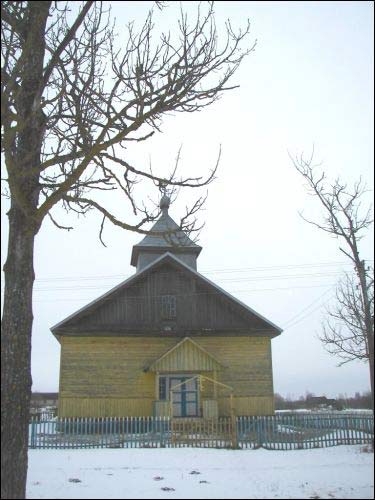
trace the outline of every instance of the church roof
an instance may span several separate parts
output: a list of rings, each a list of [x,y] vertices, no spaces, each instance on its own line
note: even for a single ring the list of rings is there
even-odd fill
[[[198,255],[202,248],[191,240],[185,232],[181,230],[177,223],[172,219],[168,213],[169,203],[169,199],[165,195],[161,201],[160,206],[162,210],[162,214],[151,229],[150,231],[161,232],[176,231],[173,233],[162,235],[147,235],[137,244],[133,246],[131,258],[131,265],[136,266],[139,252],[143,249],[155,249],[163,253],[169,250],[173,252],[174,249],[182,249],[191,250],[194,254]]]
[[[139,272],[138,272],[103,295],[77,311],[62,321],[52,327],[51,331],[56,334],[62,333],[60,329],[69,328],[68,324],[71,320],[79,318],[106,302],[110,297],[114,297],[121,290],[130,286],[135,282],[141,279],[153,269],[164,262],[171,262],[185,270],[189,274],[208,286],[214,291],[218,293],[234,304],[240,307],[245,314],[246,312],[249,318],[255,317],[263,321],[269,330],[267,333],[273,336],[279,335],[282,331],[282,329],[266,318],[230,294],[201,274],[185,264],[173,254],[166,252]]]
[[[135,246],[140,247],[146,246],[163,247],[179,246],[194,247],[198,247],[179,227],[174,220],[170,217],[168,213],[164,212],[151,229],[150,231],[160,232],[173,231],[177,231],[176,233],[168,234],[164,236],[146,235],[144,239]]]

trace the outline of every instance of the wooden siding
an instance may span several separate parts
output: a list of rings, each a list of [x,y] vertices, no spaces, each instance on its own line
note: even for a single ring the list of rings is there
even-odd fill
[[[221,366],[210,354],[206,352],[197,344],[189,339],[184,339],[170,350],[154,362],[150,367],[150,371],[157,372],[155,371],[165,372],[188,371],[186,372],[197,371],[201,372],[217,370],[221,368]]]
[[[203,418],[217,418],[219,414],[218,407],[218,401],[216,400],[203,400],[202,403],[202,414]]]
[[[59,396],[59,415],[63,417],[74,416],[129,416],[152,415],[152,406],[156,396],[156,373],[145,373],[144,369],[178,343],[181,339],[148,337],[140,338],[135,337],[61,337],[60,391]],[[236,413],[240,415],[273,414],[273,390],[270,339],[265,337],[202,337],[194,341],[225,366],[216,372],[217,380],[233,387]],[[219,401],[219,414],[229,414],[227,397],[229,393],[223,389],[214,389],[212,384],[205,382],[201,396],[211,398],[215,390]],[[214,378],[213,371],[201,373]],[[186,371],[183,367],[180,372]]]
[[[137,339],[128,337],[124,338],[99,338],[83,337],[77,338],[63,337],[61,349],[60,397],[105,398],[155,398],[155,375],[151,373],[145,373],[143,369],[176,343],[176,339]]]
[[[170,408],[170,402],[168,401],[155,401],[154,404],[154,416],[157,416],[166,417],[170,416],[171,409]]]
[[[90,417],[153,416],[153,411],[154,399],[148,398],[129,398],[125,399],[115,398],[71,398],[61,397],[59,401],[58,413],[59,417]],[[233,398],[235,413],[237,416],[258,415],[274,415],[274,400],[273,396],[265,396],[263,397],[249,397]],[[230,416],[230,402],[228,398],[219,398],[218,402],[219,416]],[[158,416],[169,416],[169,404],[164,402],[160,402]]]
[[[59,417],[95,417],[148,416],[152,416],[152,407],[154,398],[86,398],[82,397],[80,398],[62,397],[59,399],[58,412]]]
[[[160,333],[165,325],[161,312],[161,296],[166,295],[176,295],[177,316],[175,321],[169,321],[167,326],[177,332],[198,331],[207,333],[219,330],[228,330],[232,332],[248,332],[252,330],[261,334],[277,334],[277,330],[256,315],[246,310],[238,304],[233,302],[221,292],[205,283],[185,269],[172,263],[165,263],[157,268],[151,270],[134,283],[117,291],[85,312],[83,316],[66,321],[63,328],[64,332],[72,331],[79,333],[92,329],[98,331],[109,328],[133,332],[156,331]]]
[[[271,342],[269,338],[261,337],[233,337],[228,339],[223,337],[213,338],[204,338],[199,339],[199,344],[223,363],[224,368],[217,372],[217,380],[234,388],[234,394],[236,397],[273,395],[272,365],[271,358]],[[218,396],[224,391],[220,389]]]

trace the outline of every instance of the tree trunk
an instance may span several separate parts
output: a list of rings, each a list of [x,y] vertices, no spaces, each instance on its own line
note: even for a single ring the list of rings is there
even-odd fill
[[[2,447],[1,460],[1,498],[6,499],[25,498],[27,463],[29,413],[31,388],[31,335],[33,319],[32,306],[32,293],[34,280],[33,257],[35,232],[30,230],[29,220],[18,208],[12,208],[9,212],[9,232],[8,255],[4,268],[5,278],[4,303],[2,324],[1,353],[1,440]]]
[[[34,279],[33,259],[34,249],[34,240],[41,223],[37,216],[37,210],[40,187],[38,174],[31,174],[31,169],[39,166],[45,125],[41,102],[43,87],[43,64],[45,53],[45,32],[51,1],[27,2],[25,16],[18,24],[22,32],[20,39],[22,54],[20,58],[20,78],[17,91],[14,95],[14,105],[18,112],[18,131],[13,143],[12,151],[7,151],[7,168],[12,202],[9,214],[9,238],[7,260],[4,267],[5,279],[4,302],[2,325],[1,354],[1,440],[2,444],[1,467],[1,498],[8,499],[25,498],[27,470],[28,433],[31,389],[31,338],[33,318],[32,309],[32,295]]]

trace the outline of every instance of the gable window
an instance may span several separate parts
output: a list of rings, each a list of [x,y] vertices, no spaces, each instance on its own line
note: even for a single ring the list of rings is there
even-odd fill
[[[161,313],[162,319],[172,319],[176,318],[176,296],[172,295],[162,295],[161,298]]]

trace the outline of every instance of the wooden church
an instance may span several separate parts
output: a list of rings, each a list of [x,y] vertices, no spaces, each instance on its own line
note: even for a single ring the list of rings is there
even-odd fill
[[[153,227],[153,232],[179,230],[168,238],[148,235],[132,249],[131,264],[137,268],[135,274],[111,290],[56,325],[51,330],[61,345],[58,413],[60,417],[98,417],[172,415],[176,417],[208,417],[229,415],[232,409],[236,415],[269,415],[274,413],[274,401],[271,350],[271,339],[282,332],[280,328],[229,294],[197,271],[197,259],[202,249],[180,230],[168,213],[169,199],[165,194],[160,201],[161,215]]]

